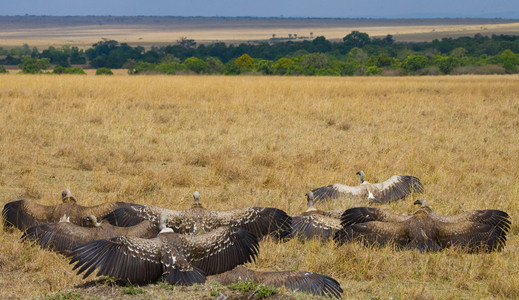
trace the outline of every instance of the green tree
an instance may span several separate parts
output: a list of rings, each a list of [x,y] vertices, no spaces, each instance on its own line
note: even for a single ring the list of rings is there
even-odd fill
[[[284,75],[287,71],[294,63],[294,61],[289,58],[283,57],[282,57],[275,63],[273,67],[274,69],[274,73],[280,75]]]
[[[207,57],[206,59],[206,63],[207,63],[209,67],[209,71],[207,72],[214,74],[218,74],[222,73],[224,65],[221,61],[221,60],[215,57]]]
[[[512,51],[509,49],[505,49],[500,55],[500,61],[507,73],[516,73],[517,71],[517,64],[519,63],[519,59],[517,55]]]
[[[235,61],[235,63],[240,69],[245,70],[249,70],[252,68],[254,64],[254,60],[247,54],[243,54],[242,56],[238,57]]]
[[[367,76],[371,76],[382,75],[382,69],[376,66],[372,66],[368,67],[365,73]]]
[[[209,69],[209,65],[204,61],[196,57],[190,57],[185,60],[183,64],[182,64],[186,70],[192,71],[199,74],[202,73],[206,73]]]
[[[402,64],[402,68],[409,73],[413,73],[428,66],[429,63],[427,57],[426,57],[422,55],[411,55],[406,58]]]
[[[439,56],[435,57],[435,63],[443,74],[450,74],[454,68],[461,65],[460,61],[458,58],[447,56]]]
[[[51,66],[49,58],[34,58],[27,56],[22,58],[22,63],[18,66],[22,69],[22,73],[30,74],[34,74],[41,73],[41,71],[50,67]]]
[[[96,75],[113,75],[113,73],[110,68],[101,67],[96,70]]]
[[[346,35],[343,39],[345,46],[353,48],[354,47],[362,48],[364,46],[370,43],[372,41],[371,40],[368,34],[357,31],[352,31],[350,34]]]

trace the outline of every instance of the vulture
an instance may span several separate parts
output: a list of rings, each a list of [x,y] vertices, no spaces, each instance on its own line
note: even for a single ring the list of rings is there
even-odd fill
[[[127,227],[118,227],[102,221],[99,223],[94,215],[83,218],[83,224],[89,227],[83,227],[70,222],[46,223],[30,227],[22,236],[22,241],[29,240],[36,241],[44,248],[48,248],[60,253],[66,254],[79,245],[88,242],[101,239],[108,239],[120,236],[132,236],[144,238],[154,238],[160,231],[159,226],[147,220],[133,226]]]
[[[341,217],[341,224],[344,228],[337,232],[334,238],[340,244],[354,240],[361,240],[368,245],[382,246],[393,242],[398,248],[415,249],[422,251],[438,251],[448,247],[458,247],[468,252],[484,252],[499,251],[505,246],[507,233],[510,229],[511,223],[509,215],[505,211],[495,210],[476,210],[464,212],[453,216],[442,216],[434,214],[429,206],[425,206],[425,200],[419,199],[413,203],[422,205],[413,215],[400,215],[388,210],[371,207],[357,207],[346,210]]]
[[[283,286],[287,289],[302,292],[309,293],[320,296],[327,296],[331,298],[340,298],[343,291],[339,283],[333,278],[320,274],[303,271],[254,271],[243,266],[239,266],[232,270],[221,274],[209,277],[208,280],[218,281],[222,284],[227,285],[241,281],[252,281],[261,284],[274,286],[279,288]]]
[[[417,177],[406,175],[394,175],[384,182],[376,183],[372,184],[364,180],[365,173],[361,170],[356,173],[360,178],[361,184],[358,186],[349,186],[341,184],[334,184],[321,187],[312,190],[315,196],[316,201],[331,199],[347,196],[354,196],[362,198],[374,203],[387,203],[393,201],[399,200],[412,193],[422,193],[424,189],[421,182]]]
[[[186,285],[205,282],[206,276],[221,273],[232,269],[238,265],[253,261],[257,257],[259,244],[257,237],[244,229],[233,227],[221,227],[208,233],[190,236],[172,232],[170,228],[165,228],[154,238],[150,239],[128,236],[97,240],[85,243],[72,250],[68,255],[71,259],[69,264],[74,264],[73,271],[79,268],[77,275],[85,272],[83,278],[87,277],[98,268],[97,276],[108,276],[136,283],[147,283],[156,281],[164,275],[166,281],[171,284]]]
[[[194,199],[194,203],[191,208],[183,210],[172,210],[154,206],[148,206],[133,204],[118,209],[106,216],[106,218],[112,225],[121,226],[129,226],[137,224],[143,220],[149,220],[158,224],[159,216],[164,213],[166,216],[166,225],[171,228],[174,232],[184,234],[195,234],[208,232],[222,226],[232,226],[242,228],[249,231],[260,238],[270,234],[278,238],[283,238],[289,235],[291,231],[291,217],[281,210],[276,208],[266,207],[254,207],[225,211],[210,210],[203,207],[200,203],[200,195],[196,190],[193,195]]]
[[[300,239],[318,239],[325,241],[334,236],[336,232],[342,228],[339,216],[336,216],[334,212],[327,212],[314,208],[314,195],[310,190],[307,194],[307,201],[309,208],[301,215],[292,217],[292,236],[297,237]]]
[[[52,206],[42,205],[29,200],[18,200],[7,203],[4,207],[2,213],[4,229],[13,226],[23,231],[38,224],[58,222],[64,217],[72,223],[82,225],[82,219],[86,216],[93,215],[100,219],[109,213],[120,207],[128,205],[127,203],[121,202],[111,202],[89,207],[78,205],[75,198],[71,194],[70,190],[67,189],[62,191],[62,203]]]

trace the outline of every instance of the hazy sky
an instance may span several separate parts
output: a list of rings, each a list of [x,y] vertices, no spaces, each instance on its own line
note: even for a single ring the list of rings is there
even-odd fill
[[[181,1],[173,0],[84,0],[80,1],[68,0],[0,0],[0,15],[53,15],[57,16],[72,15],[102,15],[125,16],[139,15],[154,16],[221,16],[300,17],[379,18],[395,18],[454,17],[519,18],[519,0],[432,0],[428,1],[414,0],[280,0],[185,0]]]

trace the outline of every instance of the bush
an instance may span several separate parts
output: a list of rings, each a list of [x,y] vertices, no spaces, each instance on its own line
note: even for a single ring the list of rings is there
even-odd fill
[[[41,73],[43,69],[47,69],[50,65],[50,59],[48,58],[42,58],[40,59],[27,56],[22,58],[22,63],[18,66],[22,69],[22,73],[29,74],[34,74]]]
[[[192,71],[199,74],[202,73],[207,73],[209,69],[209,64],[202,60],[198,58],[194,57],[190,57],[185,60],[183,64],[182,64],[186,70]]]
[[[370,76],[375,76],[382,75],[382,69],[376,66],[371,66],[369,67],[368,67],[365,73],[365,75]]]
[[[96,75],[113,75],[113,73],[110,68],[101,67],[96,70]]]
[[[0,74],[4,73],[3,74],[9,73],[7,69],[4,67],[6,66],[0,65]]]
[[[56,74],[79,74],[83,75],[86,74],[82,68],[77,67],[68,67],[58,66],[54,68],[53,73]]]

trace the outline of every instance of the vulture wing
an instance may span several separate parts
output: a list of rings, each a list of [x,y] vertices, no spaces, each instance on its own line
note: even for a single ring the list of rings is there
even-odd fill
[[[255,281],[267,285],[272,285],[278,287],[284,286],[288,289],[322,296],[329,296],[330,298],[334,297],[340,299],[343,291],[339,283],[333,278],[320,274],[302,271],[289,271],[267,272],[255,271],[254,273]]]
[[[438,241],[442,248],[453,246],[462,248],[470,252],[483,251],[489,252],[502,249],[506,243],[506,235],[510,227],[493,226],[488,224],[465,221],[466,222],[452,223],[438,222]]]
[[[314,189],[312,192],[314,196],[314,201],[316,202],[325,200],[330,199],[335,199],[341,197],[348,196],[361,196],[362,194],[367,192],[366,187],[361,185],[359,186],[350,186],[339,184],[330,185]]]
[[[99,205],[87,207],[88,206],[83,206],[77,205],[77,215],[81,217],[93,215],[100,219],[104,218],[107,215],[117,209],[123,207],[128,207],[134,204],[122,202],[107,202]]]
[[[105,215],[103,219],[107,221],[111,224],[115,226],[125,227],[137,225],[141,222],[146,219],[156,223],[157,225],[159,222],[159,218],[155,214],[151,214],[151,212],[147,206],[134,204],[119,208]]]
[[[305,215],[294,217],[292,227],[293,232],[292,235],[300,238],[301,239],[312,239],[316,238],[325,241],[334,236],[335,233],[342,228],[340,220],[335,218],[329,217],[325,215],[319,214],[308,214],[310,215]]]
[[[190,264],[177,248],[171,246],[166,240],[171,232],[152,239],[145,239],[134,237],[121,236],[107,240],[97,240],[83,244],[73,250],[69,255],[71,258],[70,264],[76,263],[73,269],[79,268],[78,275],[85,272],[83,278],[87,278],[96,268],[100,268],[96,276],[104,275],[131,281],[132,282],[151,282],[156,280],[165,273],[166,275],[166,280],[172,284],[189,285],[195,283],[203,283],[205,280],[205,276],[202,271]]]
[[[345,210],[341,217],[341,225],[344,227],[355,224],[369,222],[373,221],[388,222],[402,222],[409,219],[412,215],[403,215],[395,213],[391,210],[372,207],[355,207]]]
[[[260,238],[270,234],[278,238],[282,238],[288,236],[291,232],[292,219],[282,210],[276,208],[266,207],[252,207],[248,208],[226,211],[211,211],[212,219],[215,220],[221,226],[229,226],[238,227],[249,231]]]
[[[53,206],[48,206],[42,205],[32,201],[24,200],[18,200],[7,203],[4,207],[2,213],[3,220],[3,224],[4,228],[13,227],[13,226],[23,231],[33,226],[37,225],[41,223],[46,223],[46,216],[50,216],[53,211]]]
[[[402,222],[396,223],[392,223],[373,221],[372,222],[362,223],[346,226],[335,234],[334,240],[341,244],[352,241],[359,240],[363,241],[367,245],[383,246],[392,242],[399,246],[406,246],[409,240],[407,233],[406,235],[405,224]]]
[[[210,277],[209,280],[215,280],[226,285],[242,281],[253,281],[257,283],[279,287],[285,286],[288,289],[322,296],[326,296],[340,298],[343,291],[338,282],[332,278],[321,274],[302,271],[254,271],[243,266],[239,266],[230,271]]]
[[[398,200],[403,198],[408,195],[412,193],[422,193],[424,189],[422,184],[418,178],[413,176],[399,175],[394,175],[386,181],[380,183],[372,184],[379,192],[378,198],[378,202],[385,203]]]
[[[208,275],[218,274],[232,269],[238,265],[253,261],[258,254],[259,246],[257,237],[251,233],[243,229],[232,227],[222,227],[208,233],[190,236],[182,235],[182,249],[186,257],[193,265],[202,270]]]
[[[67,253],[78,245],[92,240],[92,233],[97,229],[93,228],[82,227],[68,222],[60,222],[58,223],[47,223],[34,226],[29,228],[22,236],[22,241],[29,240],[36,241],[44,248],[48,248],[60,253]]]
[[[459,214],[451,216],[442,216],[431,213],[430,216],[442,222],[453,223],[464,222],[466,221],[471,222],[475,222],[489,225],[494,226],[501,227],[509,229],[511,224],[510,217],[506,212],[498,210],[472,210],[474,211],[469,211]]]

